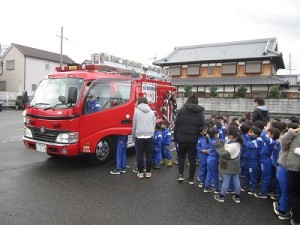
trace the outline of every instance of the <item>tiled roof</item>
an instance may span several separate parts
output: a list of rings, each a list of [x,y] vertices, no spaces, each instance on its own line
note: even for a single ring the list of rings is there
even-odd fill
[[[25,46],[13,43],[12,42],[12,46],[13,46],[17,49],[25,56],[47,60],[55,62],[60,62],[60,54],[46,51],[38,49]],[[62,60],[63,63],[67,64],[71,64],[75,63],[74,61],[67,56],[65,55],[63,55]]]
[[[300,84],[300,74],[296,75],[278,75],[278,77],[287,81],[288,81],[291,86],[298,85]]]
[[[201,45],[187,46],[175,47],[174,51],[166,57],[153,63],[156,65],[163,66],[181,64],[187,63],[212,62],[235,61],[250,60],[275,59],[275,64],[276,62],[278,68],[284,68],[284,65],[282,57],[282,53],[278,52],[278,44],[275,38],[268,38],[264,39],[260,39],[222,43],[206,44]]]
[[[194,86],[195,85],[202,86],[207,85],[205,86],[212,85],[274,85],[276,84],[287,85],[287,81],[276,76],[262,76],[240,77],[231,77],[209,78],[173,78],[171,79],[171,83],[176,86],[179,85],[190,85]]]

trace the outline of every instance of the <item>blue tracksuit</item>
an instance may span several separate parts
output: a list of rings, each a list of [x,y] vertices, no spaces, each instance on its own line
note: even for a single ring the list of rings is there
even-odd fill
[[[285,167],[281,165],[279,165],[277,170],[276,177],[277,178],[280,189],[281,195],[279,201],[279,206],[280,210],[284,212],[288,212],[289,210],[289,194],[288,177],[288,173]]]
[[[257,183],[258,177],[260,174],[259,170],[260,160],[260,152],[261,150],[264,146],[265,145],[261,137],[255,138],[257,137],[249,137],[249,142],[244,139],[244,143],[243,145],[245,149],[244,156],[244,173],[245,177],[244,179],[246,188],[250,188],[251,192],[255,192],[257,188]]]
[[[126,169],[126,154],[127,146],[128,136],[126,135],[118,135],[117,138],[117,151],[116,162],[117,160],[116,166],[116,170],[120,170],[122,167],[122,169]]]
[[[162,157],[164,159],[171,160],[172,158],[170,152],[171,137],[171,133],[169,129],[170,128],[165,128],[162,133],[162,149],[161,147]],[[166,147],[168,146],[169,148],[167,149]]]
[[[216,139],[210,139],[210,146],[209,155],[207,159],[207,174],[205,184],[205,188],[209,188],[211,183],[212,178],[214,182],[214,186],[215,190],[219,190],[219,182],[218,171],[219,157],[216,151],[214,146],[216,142]]]
[[[200,161],[199,172],[199,178],[201,183],[205,183],[206,178],[207,174],[207,162],[208,154],[203,152],[202,150],[209,150],[210,148],[210,140],[208,137],[201,135],[198,140],[197,145],[197,157]]]
[[[261,150],[260,153],[260,161],[262,173],[262,182],[263,180],[262,189],[262,194],[265,195],[268,193],[271,185],[272,169],[272,160],[271,158],[274,147],[276,143],[272,138],[266,136],[266,132],[265,130],[261,132],[261,137],[265,144]]]
[[[279,139],[277,139],[273,150],[272,157],[272,172],[271,185],[271,189],[276,193],[274,194],[280,195],[280,190],[279,185],[276,178],[276,173],[278,166],[279,166],[278,161],[279,154],[281,150],[281,144]]]
[[[246,150],[246,146],[244,145],[242,145],[241,150],[240,160],[241,162],[241,175],[244,176],[245,165],[244,164],[244,155]],[[247,134],[242,134],[243,141],[246,142],[250,141],[249,135]]]
[[[155,132],[153,138],[153,154],[152,152],[153,164],[156,165],[160,165],[160,164],[162,160],[161,150],[162,140],[162,132],[159,130],[155,130]]]
[[[221,128],[216,129],[219,131],[219,139],[223,141],[224,143],[225,141],[225,135],[224,130],[225,129]]]

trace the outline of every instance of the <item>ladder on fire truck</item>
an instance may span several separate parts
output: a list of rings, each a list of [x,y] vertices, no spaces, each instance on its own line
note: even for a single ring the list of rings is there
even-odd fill
[[[91,63],[96,65],[100,65],[101,66],[101,70],[106,72],[119,74],[126,75],[134,77],[141,77],[145,73],[148,79],[159,80],[163,81],[170,82],[171,76],[170,78],[169,72],[160,67],[154,66],[145,66],[144,64],[134,61],[119,57],[109,54],[101,52],[99,53],[95,53],[91,55]]]

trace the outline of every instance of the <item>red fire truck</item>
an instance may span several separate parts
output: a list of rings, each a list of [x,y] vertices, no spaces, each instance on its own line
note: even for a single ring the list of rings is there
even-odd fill
[[[164,120],[168,120],[171,124],[174,119],[176,112],[176,102],[174,94],[176,88],[168,81],[155,78],[149,78],[146,73],[135,77],[105,72],[100,72],[100,66],[91,64],[89,65],[71,66],[67,66],[62,69],[57,67],[57,72],[49,75],[43,80],[39,84],[31,100],[27,105],[26,111],[23,141],[27,148],[46,153],[52,156],[71,156],[88,155],[92,163],[98,165],[106,162],[114,155],[116,148],[116,135],[131,135],[132,127],[133,116],[136,100],[140,96],[146,96],[149,102],[150,107],[155,111],[157,119]],[[99,110],[92,111],[88,109],[90,99],[100,104]],[[25,91],[23,97],[24,101],[28,98]],[[134,143],[129,142],[129,146]]]

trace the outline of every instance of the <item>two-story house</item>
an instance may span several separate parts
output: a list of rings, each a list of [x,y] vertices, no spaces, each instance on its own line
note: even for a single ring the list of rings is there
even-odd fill
[[[55,71],[55,68],[60,66],[60,54],[55,53],[42,50],[21,45],[12,43],[8,49],[4,53],[1,57],[0,74],[0,91],[6,92],[10,92],[21,93],[25,90],[29,92],[33,92],[40,81],[48,74]],[[63,54],[62,59],[62,65],[64,65],[76,63],[67,56]]]
[[[247,88],[246,97],[252,98],[260,96],[266,98],[272,85],[279,85],[283,93],[288,87],[288,81],[276,75],[278,70],[285,68],[282,53],[278,52],[278,44],[275,38],[262,39],[241,41],[190,46],[175,47],[174,51],[167,56],[153,63],[155,65],[160,66],[168,70],[171,77],[171,83],[177,87],[178,95],[181,96],[184,92],[184,87],[188,85],[192,86],[192,91],[197,92],[199,97],[210,97],[210,88],[213,86],[217,88],[216,90],[218,97],[235,97],[236,90],[242,86]]]

